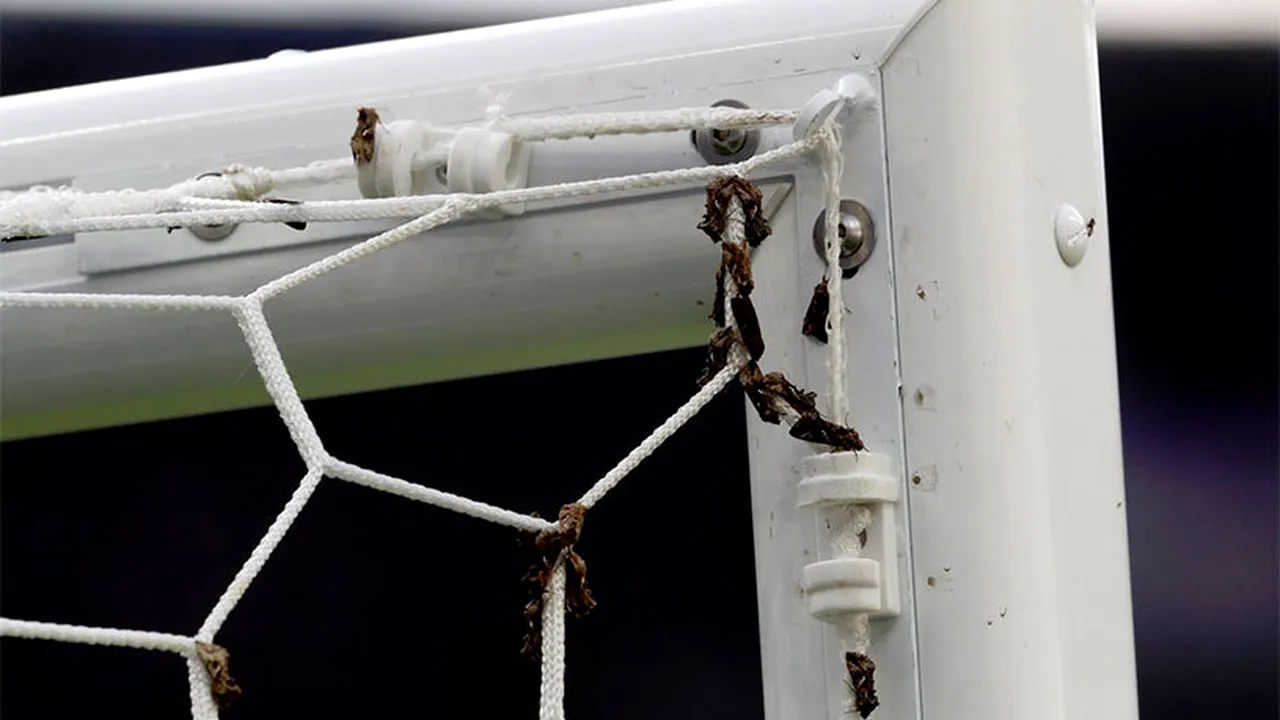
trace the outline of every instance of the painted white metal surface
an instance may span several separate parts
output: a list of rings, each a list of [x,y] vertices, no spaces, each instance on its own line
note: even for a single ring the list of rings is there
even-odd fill
[[[943,0],[910,31],[883,68],[905,418],[923,715],[958,720],[1133,720],[1137,714],[1120,432],[1095,47],[1090,5],[1073,0]],[[1064,263],[1055,242],[1054,216],[1065,202],[1096,222],[1087,255],[1073,268]]]
[[[780,6],[764,1],[663,4],[118,81],[0,100],[0,188],[70,179],[84,188],[162,185],[235,162],[279,167],[344,156],[358,105],[378,106],[388,119],[419,118],[450,126],[482,120],[493,93],[508,95],[503,109],[511,115],[680,107],[736,98],[757,107],[798,107],[837,70],[875,56],[919,3],[885,0],[861,3],[836,20],[823,0]],[[711,301],[706,268],[714,268],[714,249],[693,240],[700,199],[692,192],[640,203],[599,203],[497,223],[444,229],[430,242],[405,244],[286,297],[267,309],[304,396],[311,397],[700,344],[706,340],[703,303]],[[264,403],[229,319],[85,311],[4,311],[0,331],[5,369],[0,375],[4,435],[10,437]],[[5,253],[0,259],[0,287],[96,292],[238,292],[377,230],[367,224],[310,228],[302,234],[281,226],[246,227],[218,245],[163,231],[81,235],[73,245]],[[700,163],[686,137],[557,142],[535,150],[531,183],[576,179]],[[138,248],[152,246],[157,262],[250,251],[214,262],[189,262],[136,272],[96,272],[137,264]],[[317,188],[313,197],[359,197],[353,185]]]
[[[228,118],[246,120],[247,111],[290,117],[288,112],[316,106],[344,108],[454,89],[472,91],[485,84],[497,92],[513,92],[512,103],[525,102],[530,80],[575,75],[580,82],[561,102],[573,105],[613,100],[622,88],[593,88],[583,82],[591,72],[628,64],[643,66],[681,56],[701,55],[697,79],[703,87],[808,71],[806,42],[858,31],[899,28],[923,4],[922,0],[863,0],[834,15],[829,0],[804,0],[783,4],[767,0],[683,0],[343,48],[122,80],[4,98],[0,106],[0,141],[22,138],[31,141],[46,136],[125,123],[141,123],[134,133],[112,127],[120,143],[149,133],[154,125],[182,117],[191,131]],[[652,80],[631,82],[629,97],[660,98],[681,90],[680,77],[671,76],[672,86],[655,85]],[[775,72],[731,66],[725,50],[756,48],[756,61],[772,58]],[[19,178],[62,177],[45,165],[16,170],[4,164],[5,173]],[[284,141],[290,133],[278,127],[274,132],[255,137],[259,145],[297,147]],[[478,97],[473,108],[432,105],[430,117],[486,107]],[[96,158],[65,161],[76,169],[96,165]],[[766,46],[780,43],[793,53],[780,58]],[[851,46],[846,52],[858,54],[871,49]],[[293,127],[288,131],[315,131],[323,128]],[[350,134],[345,113],[338,123]]]
[[[799,508],[796,488],[803,476],[803,460],[816,450],[761,421],[748,409],[748,427],[762,649],[764,660],[766,717],[770,720],[802,719],[846,720],[847,693],[842,646],[836,629],[809,616],[801,589],[804,565],[830,557],[831,531],[813,508]],[[851,128],[844,135],[842,197],[856,199],[869,209],[880,242],[854,278],[843,282],[848,368],[849,419],[871,450],[895,458],[896,472],[902,477],[902,429],[897,356],[896,315],[883,128],[876,116]],[[796,201],[787,205],[774,223],[775,235],[757,249],[752,265],[757,285],[753,295],[767,347],[760,366],[767,371],[782,371],[793,381],[824,396],[828,393],[827,348],[800,335],[802,319],[816,285],[825,274],[825,261],[813,250],[813,225],[824,204],[825,190],[820,171],[797,175]],[[876,683],[882,705],[872,716],[875,720],[905,720],[922,717],[914,625],[914,590],[910,581],[902,581],[899,617],[871,621],[872,656],[878,667]],[[911,578],[908,502],[893,505],[899,533],[897,568],[899,578]],[[880,85],[873,60],[852,70],[870,75],[874,85]]]

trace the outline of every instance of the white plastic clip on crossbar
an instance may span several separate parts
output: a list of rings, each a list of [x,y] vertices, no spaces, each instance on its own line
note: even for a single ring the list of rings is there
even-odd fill
[[[889,457],[882,454],[863,452],[841,452],[810,456],[803,460],[804,478],[797,487],[798,505],[838,512],[847,511],[851,505],[869,505],[871,512],[871,521],[864,546],[857,557],[836,557],[807,565],[802,572],[802,582],[810,614],[817,619],[837,624],[847,617],[864,614],[873,618],[897,616],[900,611],[900,601],[897,556],[897,528],[894,507],[899,498],[900,486]]]
[[[529,162],[529,147],[512,134],[477,128],[451,129],[434,127],[424,121],[400,120],[376,126],[373,161],[358,166],[358,185],[365,198],[382,198],[450,192],[479,194],[526,187]],[[516,215],[525,212],[523,203],[501,206],[501,214]]]
[[[801,108],[793,129],[794,139],[798,141],[820,131],[834,113],[838,122],[845,123],[852,119],[853,115],[874,108],[878,101],[878,95],[869,79],[862,75],[852,74],[841,77],[833,88],[820,90]]]

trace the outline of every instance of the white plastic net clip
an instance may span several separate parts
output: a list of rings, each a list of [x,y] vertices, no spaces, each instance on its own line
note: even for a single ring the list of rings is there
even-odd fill
[[[530,148],[514,134],[482,128],[447,129],[435,127],[423,121],[401,120],[377,125],[371,161],[357,163],[358,185],[365,198],[406,197],[440,192],[481,194],[526,188],[527,184]],[[524,212],[524,204],[506,204],[498,207],[498,215],[517,215]]]
[[[837,123],[846,123],[853,119],[854,115],[874,108],[878,102],[878,95],[870,80],[865,76],[852,74],[841,77],[833,88],[820,90],[801,108],[793,129],[793,138],[798,141],[819,133],[831,118],[835,117]]]
[[[819,454],[805,458],[803,462],[804,479],[798,484],[797,497],[799,507],[813,507],[826,516],[832,531],[832,558],[806,565],[803,570],[802,581],[809,613],[817,619],[839,625],[857,614],[875,618],[896,616],[901,612],[897,563],[897,528],[894,507],[901,491],[889,456],[862,451]]]

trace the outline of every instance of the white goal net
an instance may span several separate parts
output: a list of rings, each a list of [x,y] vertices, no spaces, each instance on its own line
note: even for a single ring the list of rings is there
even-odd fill
[[[165,651],[181,656],[187,665],[192,718],[213,719],[242,692],[234,677],[234,650],[218,644],[218,633],[325,477],[346,481],[512,528],[526,537],[534,559],[524,580],[529,586],[527,652],[541,655],[541,719],[564,717],[566,616],[587,613],[596,603],[587,586],[586,563],[574,549],[587,514],[621,481],[727,386],[739,381],[762,421],[789,426],[791,436],[833,454],[863,451],[862,441],[847,424],[843,303],[829,299],[841,297],[842,241],[838,220],[841,126],[859,120],[859,109],[876,101],[868,86],[821,94],[806,108],[766,111],[724,107],[510,119],[497,111],[469,137],[501,141],[517,155],[525,145],[622,134],[700,132],[731,143],[735,134],[767,126],[794,126],[793,141],[738,162],[514,189],[478,187],[468,192],[417,194],[411,191],[356,200],[296,201],[287,198],[288,188],[337,181],[376,187],[388,161],[383,151],[405,139],[371,108],[359,109],[351,156],[288,169],[233,166],[209,176],[158,189],[87,192],[64,188],[37,188],[0,195],[0,237],[8,241],[64,234],[147,228],[211,228],[248,223],[282,223],[299,228],[308,223],[395,218],[404,223],[239,295],[158,295],[34,292],[0,292],[0,305],[8,312],[50,312],[74,308],[230,314],[236,320],[264,384],[307,469],[299,485],[199,626],[190,635],[42,622],[38,619],[0,618],[0,635]],[[296,389],[268,318],[272,299],[401,242],[432,242],[431,229],[486,213],[518,212],[524,205],[644,189],[706,185],[706,209],[698,227],[722,247],[707,364],[700,389],[612,468],[550,519],[487,504],[347,462],[327,450]],[[751,250],[770,235],[767,203],[750,179],[753,172],[777,162],[805,160],[826,182],[827,274],[806,314],[806,333],[822,337],[829,350],[830,396],[820,399],[759,364],[765,343],[752,304]],[[867,718],[877,704],[866,615],[843,621],[841,662],[847,663],[850,709]],[[855,503],[838,520],[835,554],[852,558],[864,543],[871,513]],[[456,148],[447,145],[424,149],[406,160],[415,170],[439,166],[441,173],[461,171],[444,163]]]

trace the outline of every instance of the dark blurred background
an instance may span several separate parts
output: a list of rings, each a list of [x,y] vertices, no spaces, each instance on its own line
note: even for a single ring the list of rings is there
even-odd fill
[[[1104,35],[1100,62],[1141,709],[1145,720],[1273,720],[1280,716],[1277,692],[1280,606],[1280,421],[1278,275],[1280,261],[1280,61],[1265,33],[1240,40],[1227,31],[1148,38],[1130,17],[1124,31]],[[522,608],[511,590],[523,560],[509,531],[343,483],[326,481],[219,637],[234,650],[234,673],[250,691],[233,717],[383,715],[482,708],[486,716],[534,716],[538,671],[514,653]],[[0,508],[0,606],[7,617],[187,632],[196,625],[292,490],[303,470],[273,409],[261,409],[4,444],[3,471],[22,481],[5,483]],[[742,398],[734,391],[721,397],[594,512],[581,551],[613,558],[592,567],[594,590],[606,601],[592,618],[570,624],[569,712],[576,717],[760,718],[760,687],[754,603],[713,604],[715,596],[754,597]],[[702,353],[684,351],[308,403],[331,451],[342,458],[507,506],[553,512],[546,499],[567,497],[605,470],[687,395]],[[0,95],[262,57],[283,48],[318,49],[451,29],[487,20],[474,15],[333,25],[289,20],[177,22],[103,16],[69,19],[10,12],[0,16]],[[184,668],[167,655],[4,639],[0,678],[0,715],[7,720],[80,716],[181,717],[186,711]],[[541,428],[514,434],[496,478],[489,440],[478,433],[495,406],[544,412]],[[558,400],[564,383],[595,387],[620,412],[561,434],[578,412]],[[685,523],[691,508],[714,510]]]

